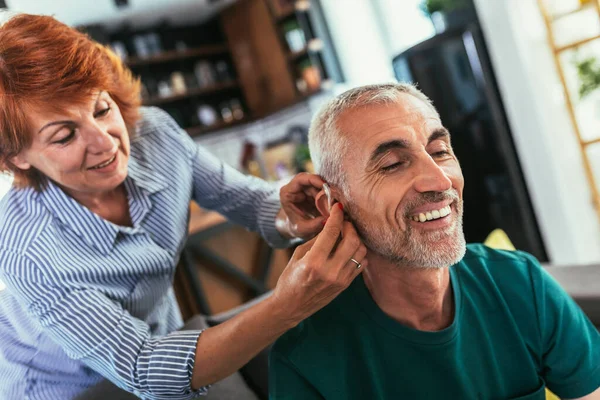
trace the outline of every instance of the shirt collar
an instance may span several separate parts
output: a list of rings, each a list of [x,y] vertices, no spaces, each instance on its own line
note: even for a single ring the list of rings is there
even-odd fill
[[[150,149],[146,149],[145,142],[139,137],[132,140],[131,147],[131,152],[128,163],[128,175],[135,181],[136,185],[144,189],[149,193],[154,193],[166,188],[168,185],[168,181],[160,174],[151,167],[149,158],[152,156]]]
[[[40,197],[48,209],[65,225],[91,245],[95,247],[104,254],[109,253],[113,247],[118,233],[121,229],[116,225],[100,217],[76,201],[53,182],[48,179],[48,186],[41,192]],[[128,177],[134,181],[134,185],[140,188],[146,194],[152,194],[164,189],[168,186],[168,181],[151,167],[149,160],[152,156],[150,149],[146,149],[145,141],[138,137],[131,142],[131,152],[128,162]],[[140,223],[151,207],[151,203],[148,197],[133,188],[133,185],[127,185],[128,195],[134,197],[134,202],[140,202],[139,209],[132,210],[130,202],[130,212],[135,213],[132,217],[135,223]]]
[[[104,254],[106,254],[111,251],[118,233],[118,226],[103,219],[78,202],[66,193],[52,181],[48,180],[48,184],[40,194],[40,199],[46,207],[62,224],[70,229],[90,245],[95,247]]]

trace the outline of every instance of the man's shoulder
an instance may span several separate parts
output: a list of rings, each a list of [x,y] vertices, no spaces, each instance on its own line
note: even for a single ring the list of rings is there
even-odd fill
[[[312,354],[316,351],[320,354],[324,354],[331,350],[332,340],[338,343],[345,340],[346,335],[338,334],[338,332],[344,332],[349,333],[354,322],[351,313],[355,313],[356,306],[352,304],[353,300],[351,290],[349,287],[330,303],[314,314],[303,321],[294,328],[288,331],[277,340],[273,348],[274,352],[284,355],[289,358],[303,354]]]
[[[485,274],[494,277],[501,277],[515,274],[529,276],[533,270],[539,270],[541,267],[537,259],[530,254],[522,251],[514,251],[493,249],[482,244],[469,244],[463,260],[458,264],[461,269],[469,271],[474,274]]]
[[[507,307],[510,312],[522,315],[533,315],[537,312],[535,308],[535,296],[540,292],[545,276],[543,269],[535,257],[525,252],[519,251],[511,251],[492,249],[482,244],[469,245],[463,260],[454,267],[463,293],[468,293],[470,298],[482,307],[486,304],[494,308],[502,306]],[[489,304],[491,299],[504,299],[500,302]],[[495,293],[494,297],[489,295]]]

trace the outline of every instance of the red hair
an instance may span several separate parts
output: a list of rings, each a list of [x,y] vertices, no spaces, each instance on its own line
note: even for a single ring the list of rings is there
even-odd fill
[[[110,49],[95,42],[86,35],[48,16],[20,14],[10,19],[0,27],[0,170],[13,173],[17,187],[32,186],[41,191],[45,182],[44,175],[33,169],[24,171],[14,166],[10,160],[31,145],[34,133],[27,116],[35,110],[58,112],[67,107],[84,103],[94,91],[102,90],[108,92],[118,106],[131,135],[139,117],[140,95],[140,83]]]

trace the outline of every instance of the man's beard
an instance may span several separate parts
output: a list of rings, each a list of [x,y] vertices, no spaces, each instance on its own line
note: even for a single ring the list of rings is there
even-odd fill
[[[403,232],[391,226],[378,224],[361,210],[357,210],[352,202],[348,202],[347,212],[367,248],[392,263],[402,267],[417,268],[443,268],[457,263],[464,257],[466,246],[462,224],[463,204],[455,190],[448,190],[444,192],[425,192],[410,202],[404,207],[405,211],[399,217],[404,219],[407,230]],[[420,205],[444,201],[445,200],[453,200],[452,211],[449,217],[453,218],[452,225],[433,231],[422,231],[414,228],[410,222],[411,211]]]

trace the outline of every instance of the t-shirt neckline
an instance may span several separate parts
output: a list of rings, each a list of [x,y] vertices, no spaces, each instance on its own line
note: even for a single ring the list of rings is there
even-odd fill
[[[416,344],[427,345],[439,345],[444,344],[454,339],[458,331],[461,318],[461,295],[460,280],[458,274],[460,263],[450,267],[450,279],[453,291],[455,309],[454,318],[452,324],[443,330],[431,332],[417,330],[404,325],[385,314],[379,307],[373,299],[364,281],[362,273],[351,286],[353,296],[361,310],[378,325],[390,333],[401,338]]]

